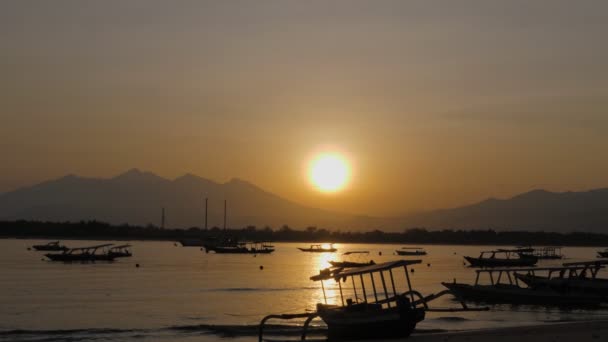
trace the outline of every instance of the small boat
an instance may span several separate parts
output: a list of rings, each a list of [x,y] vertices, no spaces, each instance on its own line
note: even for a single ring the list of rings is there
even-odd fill
[[[266,242],[242,242],[232,245],[208,245],[204,247],[207,253],[212,251],[218,254],[269,254],[275,251],[274,246]]]
[[[184,239],[181,239],[177,241],[184,247],[202,247],[203,245],[203,241],[202,239],[192,238],[188,238]]]
[[[403,338],[409,336],[419,322],[424,320],[426,311],[472,311],[487,310],[487,308],[464,308],[433,309],[428,307],[428,302],[450,292],[446,291],[424,297],[417,291],[412,288],[409,273],[409,266],[421,263],[421,260],[399,260],[390,262],[362,267],[343,269],[325,269],[320,271],[318,275],[310,277],[311,280],[320,282],[323,293],[324,303],[316,304],[316,312],[310,313],[270,315],[263,318],[259,326],[259,341],[266,341],[263,336],[266,322],[271,319],[300,319],[305,318],[301,339],[305,340],[308,326],[312,320],[319,316],[327,326],[327,336],[329,341],[344,340],[358,340],[365,339],[374,340],[390,338]],[[339,287],[340,299],[337,305],[328,304],[324,281],[334,281]],[[342,282],[349,285],[345,289]],[[396,280],[402,280],[399,284]],[[378,278],[382,281],[377,283]]]
[[[598,258],[608,258],[608,249],[603,250],[605,251],[599,251],[597,252]]]
[[[372,260],[367,261],[357,260],[358,261],[350,260],[345,260],[343,261],[329,261],[330,264],[334,267],[346,268],[359,267],[373,265],[376,263]],[[369,254],[369,251],[353,251],[349,252],[345,252],[343,255],[347,256],[352,255],[365,255]]]
[[[399,250],[395,250],[397,254],[403,256],[418,256],[427,255],[427,253],[423,248],[419,247],[404,247]]]
[[[562,259],[563,255],[561,252],[561,247],[546,246],[546,247],[535,248],[531,248],[527,250],[521,249],[519,253],[528,256],[535,256],[540,260],[547,259],[551,260]]]
[[[71,248],[67,250],[62,253],[54,254],[49,253],[44,255],[52,261],[61,261],[65,262],[82,261],[86,262],[93,261],[113,261],[116,257],[110,253],[107,247],[114,245],[112,244],[103,244],[101,245],[91,246],[87,247]]]
[[[539,269],[535,268],[531,268],[526,270],[520,270],[514,273],[515,278],[532,288],[541,289],[548,288],[560,292],[570,293],[575,292],[581,292],[600,295],[608,300],[608,279],[597,277],[599,271],[608,265],[608,260],[597,261],[564,263],[562,267],[543,268]],[[547,274],[539,274],[545,272]]]
[[[479,257],[475,258],[474,257],[464,256],[465,260],[469,262],[471,267],[509,267],[532,266],[538,262],[538,257],[522,252],[522,249],[515,249],[511,250],[505,249],[497,249],[499,250],[487,251],[482,251]],[[502,258],[497,258],[496,255],[502,255]]]
[[[477,270],[477,276],[474,284],[468,284],[453,282],[442,282],[442,285],[451,291],[458,300],[465,301],[479,302],[497,304],[519,304],[568,307],[594,307],[600,305],[603,297],[596,295],[583,292],[562,292],[549,288],[524,287],[520,286],[516,273],[530,270],[533,268],[513,269],[515,268],[505,268],[501,269],[493,269]],[[480,274],[488,275],[490,283],[480,283]],[[543,269],[534,269],[538,271]],[[501,279],[507,279],[502,282]]]
[[[64,251],[69,249],[65,246],[61,245],[59,241],[54,241],[50,242],[46,243],[48,244],[37,245],[33,245],[32,248],[37,251]]]
[[[338,250],[332,246],[334,245],[329,243],[329,247],[323,247],[323,245],[319,244],[315,244],[313,245],[312,245],[308,248],[299,248],[298,246],[298,249],[304,252],[322,253],[327,252],[335,252]]]
[[[113,258],[124,257],[131,257],[132,255],[132,251],[131,253],[130,247],[133,247],[129,244],[124,244],[126,245],[121,245],[112,247],[110,248],[109,253],[111,255],[115,257]]]

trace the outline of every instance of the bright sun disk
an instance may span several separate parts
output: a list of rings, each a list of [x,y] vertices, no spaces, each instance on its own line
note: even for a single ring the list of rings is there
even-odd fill
[[[313,185],[323,192],[335,192],[344,188],[348,181],[349,177],[349,167],[345,159],[337,155],[331,154],[324,154],[313,160],[310,170],[310,179]]]

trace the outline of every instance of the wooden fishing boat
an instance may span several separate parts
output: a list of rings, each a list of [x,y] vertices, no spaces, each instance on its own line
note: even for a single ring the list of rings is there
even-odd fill
[[[111,255],[115,257],[113,258],[126,257],[131,257],[132,253],[130,249],[132,246],[129,244],[123,244],[125,245],[114,246],[110,248],[109,253]]]
[[[563,293],[581,292],[599,295],[608,300],[608,279],[597,277],[599,271],[605,268],[608,264],[608,260],[597,261],[564,263],[562,267],[543,268],[541,269],[533,268],[520,270],[514,273],[515,278],[532,288],[539,289],[543,289],[548,288]]]
[[[399,250],[395,250],[397,254],[403,256],[418,256],[427,255],[427,253],[423,248],[419,247],[404,247]]]
[[[321,244],[316,244],[312,245],[308,248],[302,248],[298,247],[298,249],[304,252],[321,253],[328,252],[332,252],[332,253],[337,251],[337,249],[331,244],[330,243],[328,247],[325,247]]]
[[[266,242],[242,242],[232,245],[211,245],[205,246],[206,253],[213,252],[220,254],[269,254],[275,251],[274,246]]]
[[[372,260],[367,261],[359,260],[345,260],[341,261],[328,261],[334,267],[348,268],[359,267],[373,265],[376,263]],[[368,255],[370,251],[350,251],[343,254],[344,256],[357,255]]]
[[[399,260],[390,262],[362,267],[343,269],[329,269],[321,270],[319,274],[311,277],[311,280],[320,282],[323,293],[324,303],[317,303],[315,313],[271,315],[264,317],[260,324],[259,341],[264,341],[263,335],[265,323],[270,319],[287,319],[305,318],[301,339],[306,340],[306,329],[312,320],[318,317],[327,325],[327,336],[329,341],[394,338],[401,338],[409,336],[417,324],[424,319],[426,311],[469,311],[487,310],[487,308],[462,308],[432,309],[428,307],[428,302],[450,292],[446,291],[425,297],[412,288],[409,273],[409,266],[421,263],[421,260]],[[339,286],[340,300],[337,304],[328,304],[324,281],[334,281]],[[343,289],[342,282],[353,285]],[[398,275],[404,272],[404,276]]]
[[[68,250],[68,247],[62,245],[61,246],[59,241],[54,241],[50,242],[46,243],[48,244],[34,245],[33,244],[32,248],[37,251],[63,251]]]
[[[551,306],[574,307],[591,307],[600,305],[602,297],[600,296],[583,292],[562,292],[549,288],[531,287],[520,284],[514,273],[532,270],[532,268],[503,268],[501,269],[493,269],[477,270],[477,276],[474,284],[468,284],[453,282],[442,282],[442,284],[453,293],[456,298],[462,301],[467,301],[500,304],[521,304]],[[490,282],[484,283],[480,282],[480,275],[486,275]]]
[[[562,259],[563,255],[561,251],[561,247],[549,246],[539,247],[532,249],[531,247],[529,251],[525,250],[520,251],[520,255],[533,256],[537,257],[540,260],[547,259],[551,260]]]
[[[538,257],[522,252],[522,249],[497,249],[499,250],[486,251],[482,251],[477,258],[466,256],[463,258],[468,261],[471,267],[507,267],[530,266],[535,265],[538,261]],[[503,257],[495,257],[498,255]]]
[[[85,262],[98,261],[113,261],[116,257],[110,253],[107,247],[114,245],[112,244],[103,244],[99,245],[86,247],[70,248],[62,253],[54,254],[49,253],[44,255],[52,261],[59,261],[68,262],[81,261]]]

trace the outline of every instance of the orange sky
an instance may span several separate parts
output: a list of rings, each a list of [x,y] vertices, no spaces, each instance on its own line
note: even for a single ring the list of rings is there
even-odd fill
[[[284,197],[310,206],[375,215],[389,215],[424,209],[457,206],[490,197],[503,197],[540,187],[552,190],[576,190],[608,186],[608,113],[608,46],[606,42],[608,3],[600,1],[465,1],[459,2],[403,1],[198,1],[174,3],[169,1],[57,1],[47,2],[3,1],[0,5],[1,74],[0,83],[0,192],[71,173],[106,178],[136,166],[170,178],[189,172],[221,182],[237,176]],[[331,195],[320,194],[311,188],[302,171],[311,155],[329,146],[350,156],[354,173],[349,190]]]

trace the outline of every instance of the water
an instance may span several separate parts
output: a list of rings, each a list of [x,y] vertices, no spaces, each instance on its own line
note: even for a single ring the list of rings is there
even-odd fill
[[[328,265],[327,261],[340,259],[341,252],[352,250],[370,250],[369,258],[377,263],[399,259],[393,252],[402,245],[336,244],[340,252],[333,254],[302,253],[295,247],[308,245],[304,243],[277,243],[275,253],[268,255],[226,255],[206,254],[198,248],[177,246],[172,242],[132,241],[134,257],[121,259],[113,263],[68,264],[45,261],[42,252],[28,251],[26,247],[47,241],[37,240],[0,240],[0,341],[53,341],[60,340],[183,341],[218,340],[228,338],[232,341],[250,341],[255,339],[257,325],[263,316],[273,313],[296,313],[314,309],[316,303],[323,301],[323,293],[318,283],[310,281],[309,277]],[[529,306],[513,307],[506,305],[492,307],[491,312],[445,313],[427,313],[427,319],[418,325],[419,330],[457,330],[532,324],[543,322],[608,318],[608,310],[582,311],[564,311]],[[429,245],[424,247],[429,253],[411,275],[413,287],[425,295],[443,290],[440,281],[474,282],[475,271],[463,265],[462,255],[477,255],[481,249],[492,249],[496,246],[456,246]],[[594,260],[597,248],[568,247],[563,249],[568,261]],[[333,280],[326,283],[328,302],[339,301],[339,289]],[[451,307],[458,306],[448,296],[431,303],[435,307]],[[63,242],[72,247],[94,245],[102,242],[69,240]],[[542,261],[542,266],[557,265],[564,261]],[[345,282],[344,293],[350,295],[353,287]],[[282,327],[283,333],[294,332],[287,327]],[[395,275],[398,282],[402,280],[403,275]],[[397,283],[399,290],[405,289]]]

